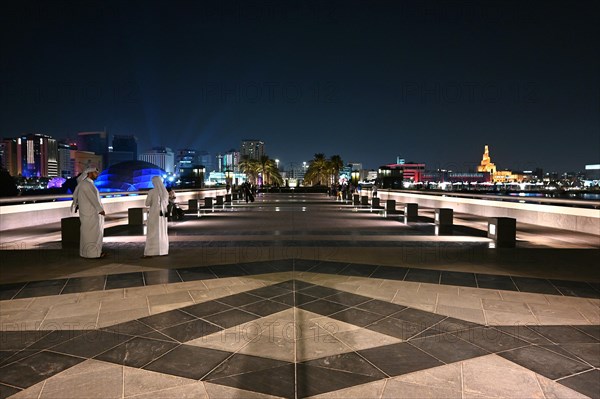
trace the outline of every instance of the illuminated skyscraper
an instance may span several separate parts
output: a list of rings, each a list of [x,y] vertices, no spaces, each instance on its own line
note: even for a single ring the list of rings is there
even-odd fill
[[[246,156],[250,159],[258,160],[265,155],[264,142],[260,140],[252,139],[244,139],[241,144],[241,148],[240,155],[242,157]]]

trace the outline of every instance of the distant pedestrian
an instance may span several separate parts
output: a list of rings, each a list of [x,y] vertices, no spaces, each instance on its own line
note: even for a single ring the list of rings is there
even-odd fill
[[[373,185],[372,192],[372,198],[377,198],[377,191],[378,189],[376,185]]]
[[[169,246],[168,233],[168,209],[169,195],[164,185],[160,176],[153,176],[152,181],[154,188],[149,191],[145,203],[149,207],[147,223],[147,227],[146,242],[144,252],[144,257],[168,255]]]
[[[99,172],[97,168],[87,168],[78,178],[78,183],[73,195],[72,211],[77,212],[78,210],[81,224],[80,229],[80,257],[93,259],[106,257],[107,253],[102,252],[105,211],[101,203],[100,196],[98,191],[94,184],[94,180],[98,178]]]

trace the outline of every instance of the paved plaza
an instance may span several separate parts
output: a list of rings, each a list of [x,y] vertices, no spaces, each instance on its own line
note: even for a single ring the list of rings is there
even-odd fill
[[[264,194],[251,204],[235,200],[233,205],[191,215],[169,225],[170,255],[142,260],[144,238],[142,229],[127,226],[126,215],[109,215],[104,239],[107,259],[81,260],[77,250],[61,249],[59,224],[1,232],[0,317],[0,398],[348,398],[600,398],[600,236],[518,224],[517,248],[496,248],[486,234],[486,220],[473,215],[456,214],[453,235],[436,235],[432,209],[421,210],[419,222],[405,224],[401,217],[365,207],[355,207],[322,194]]]

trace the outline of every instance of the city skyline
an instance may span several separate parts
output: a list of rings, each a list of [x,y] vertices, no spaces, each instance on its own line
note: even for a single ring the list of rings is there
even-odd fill
[[[362,162],[368,170],[401,158],[427,164],[428,169],[476,169],[484,145],[490,145],[491,156],[499,169],[574,171],[583,170],[585,165],[600,163],[598,125],[600,56],[593,38],[600,35],[597,24],[598,6],[590,2],[577,2],[565,7],[560,3],[534,3],[488,2],[478,4],[438,2],[295,2],[276,4],[230,1],[217,4],[177,2],[76,2],[46,3],[34,1],[10,5],[4,19],[2,40],[5,56],[0,65],[2,75],[0,136],[13,137],[25,133],[43,133],[60,139],[80,132],[107,129],[110,133],[137,136],[142,147],[194,148],[216,154],[238,146],[243,138],[254,137],[265,141],[267,155],[288,162],[310,161],[316,152],[341,155],[345,162]]]

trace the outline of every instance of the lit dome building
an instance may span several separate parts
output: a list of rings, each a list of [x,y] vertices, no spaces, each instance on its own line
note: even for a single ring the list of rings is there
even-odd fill
[[[151,163],[143,161],[136,160],[134,161],[128,161],[117,163],[102,171],[95,182],[96,187],[101,192],[135,191],[154,188],[151,181],[153,176],[161,176],[165,175],[165,171],[159,167]]]

